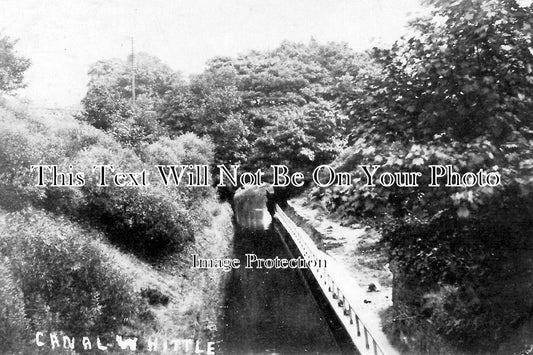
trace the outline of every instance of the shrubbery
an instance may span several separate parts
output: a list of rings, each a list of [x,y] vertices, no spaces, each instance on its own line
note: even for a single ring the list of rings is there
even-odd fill
[[[516,187],[504,189],[501,199],[493,199],[487,204],[479,207],[474,216],[458,219],[453,210],[444,211],[425,222],[409,221],[385,236],[390,245],[398,273],[395,283],[398,288],[396,300],[398,304],[411,306],[409,315],[432,324],[441,335],[464,349],[492,351],[495,345],[507,339],[528,317],[533,307],[530,295],[533,284],[531,273],[533,262],[530,253],[533,243],[531,236],[533,232],[533,196],[524,197]],[[408,320],[396,325],[397,329],[413,326]]]
[[[30,209],[8,215],[6,222],[0,229],[0,255],[5,259],[0,276],[3,280],[0,291],[3,296],[0,300],[2,312],[1,323],[9,323],[8,332],[4,333],[12,339],[25,335],[27,330],[36,331],[56,331],[63,330],[75,335],[100,334],[115,332],[124,326],[131,325],[144,310],[140,296],[133,291],[130,280],[126,278],[113,266],[112,262],[98,247],[98,237],[93,233],[79,227],[63,218],[50,216],[45,213]]]
[[[104,336],[115,333],[143,331],[150,314],[146,310],[146,301],[132,289],[132,281],[119,272],[101,244],[108,240],[126,250],[155,262],[157,257],[181,250],[193,241],[197,233],[212,221],[205,205],[213,201],[214,188],[166,187],[159,183],[154,164],[211,164],[213,160],[213,145],[207,140],[191,134],[161,139],[149,115],[129,116],[125,118],[138,120],[131,130],[118,117],[112,129],[106,132],[67,116],[41,119],[22,106],[1,101],[0,108],[0,237],[0,352],[26,351],[36,331],[64,331],[73,336],[99,335]],[[153,176],[148,187],[97,187],[92,165],[111,164],[117,171],[139,172],[145,169]],[[63,187],[36,187],[36,172],[30,173],[30,165],[58,165],[58,172],[85,172],[85,186]],[[94,231],[79,227],[91,225]],[[10,212],[4,223],[5,210]]]
[[[148,145],[137,146],[137,151],[120,145],[109,136],[99,130],[66,117],[60,122],[44,122],[27,114],[22,109],[3,107],[0,111],[0,121],[5,127],[0,134],[0,161],[3,167],[1,174],[0,204],[6,209],[15,210],[32,205],[80,220],[89,222],[107,232],[110,239],[124,247],[144,256],[158,256],[180,250],[184,244],[193,240],[195,233],[210,221],[203,205],[204,198],[214,195],[214,189],[208,188],[165,187],[160,184],[154,164],[211,164],[213,157],[212,144],[191,134],[173,138],[163,138]],[[151,185],[145,188],[135,187],[97,187],[97,174],[92,169],[92,165],[109,164],[114,166],[116,171],[139,172],[145,169],[152,175]],[[39,164],[56,164],[62,172],[83,171],[87,180],[84,187],[36,187],[36,173],[30,174],[29,166]]]
[[[431,15],[416,19],[411,23],[413,35],[400,40],[389,49],[375,51],[368,70],[345,80],[338,87],[337,101],[349,116],[351,128],[350,147],[334,164],[339,169],[356,174],[353,186],[312,190],[312,194],[328,208],[345,218],[366,220],[381,228],[391,249],[391,268],[394,272],[394,317],[399,320],[392,328],[402,333],[412,351],[433,353],[420,345],[436,337],[416,331],[418,325],[431,323],[437,334],[468,350],[493,351],[517,328],[531,318],[533,303],[525,300],[532,287],[533,260],[529,254],[533,229],[533,159],[533,124],[530,113],[533,108],[533,83],[530,18],[533,8],[502,0],[449,2],[433,0]],[[494,187],[428,187],[430,164],[451,165],[456,172],[496,171],[502,176],[501,185]],[[360,173],[361,164],[380,165],[380,172],[422,172],[418,187],[365,187],[366,180]]]
[[[4,259],[0,264],[0,352],[4,353],[14,348],[26,338],[29,330],[29,323],[25,316],[25,307],[22,293],[9,267],[9,260],[4,256],[0,255]]]

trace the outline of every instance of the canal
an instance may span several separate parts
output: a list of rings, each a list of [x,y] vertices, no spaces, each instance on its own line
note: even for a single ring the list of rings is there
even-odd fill
[[[232,270],[226,290],[221,349],[224,354],[337,354],[341,353],[319,308],[300,271],[296,269],[246,269],[242,266]],[[237,225],[234,246],[235,257],[241,259],[241,266],[246,262],[245,253],[253,253],[262,258],[291,258],[281,239],[272,228],[265,231],[243,231]]]

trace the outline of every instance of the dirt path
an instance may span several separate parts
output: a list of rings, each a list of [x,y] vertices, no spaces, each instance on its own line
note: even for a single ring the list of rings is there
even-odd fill
[[[358,287],[361,295],[362,295],[359,306],[366,311],[373,313],[376,317],[380,317],[380,313],[392,305],[392,274],[389,269],[385,254],[377,244],[381,236],[375,231],[360,225],[345,226],[341,225],[341,221],[336,220],[328,216],[327,212],[316,206],[310,206],[305,196],[292,199],[289,203],[299,215],[303,217],[306,221],[325,237],[324,242],[326,253],[335,259],[343,268],[349,272],[350,276],[355,282],[354,287]]]

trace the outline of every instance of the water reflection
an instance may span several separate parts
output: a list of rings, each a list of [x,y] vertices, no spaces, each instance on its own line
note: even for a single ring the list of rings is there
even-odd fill
[[[222,346],[224,354],[336,354],[340,352],[316,304],[312,294],[307,288],[301,275],[297,270],[285,269],[246,269],[242,267],[232,271],[226,292],[225,313]],[[246,253],[254,253],[263,258],[289,258],[281,240],[272,229],[265,231],[248,232],[241,230],[237,231],[235,238],[235,256],[244,264]]]

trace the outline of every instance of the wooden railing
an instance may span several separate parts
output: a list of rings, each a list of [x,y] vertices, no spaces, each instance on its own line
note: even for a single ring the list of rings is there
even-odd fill
[[[309,268],[318,282],[322,290],[331,304],[336,313],[341,317],[345,317],[345,328],[354,327],[347,330],[357,350],[362,354],[385,355],[385,353],[363,322],[353,306],[340,285],[340,282],[336,281],[334,276],[329,273],[326,267],[314,267],[309,264]],[[304,259],[318,259],[318,249],[309,236],[290,219],[277,204],[275,216],[280,222],[289,234],[296,245]]]

